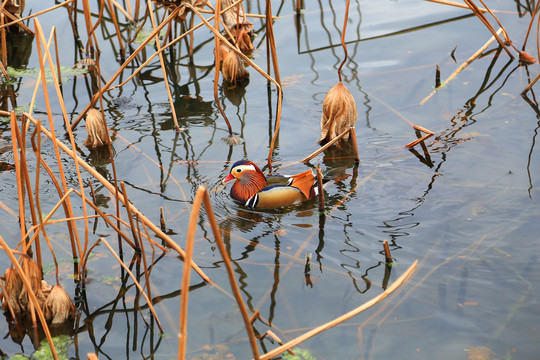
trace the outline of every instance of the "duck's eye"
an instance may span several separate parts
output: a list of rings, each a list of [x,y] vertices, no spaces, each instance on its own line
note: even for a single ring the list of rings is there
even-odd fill
[[[242,170],[241,169],[237,169],[236,172],[240,173]]]

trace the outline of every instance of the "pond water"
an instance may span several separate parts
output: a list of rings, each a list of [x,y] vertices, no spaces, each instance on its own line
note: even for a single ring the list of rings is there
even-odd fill
[[[253,324],[258,335],[272,329],[284,342],[345,313],[379,295],[418,259],[417,269],[397,293],[350,320],[299,345],[318,359],[464,359],[481,354],[493,359],[533,359],[540,353],[539,241],[540,227],[540,152],[535,144],[540,122],[535,88],[524,97],[519,95],[538,72],[538,65],[522,66],[494,44],[423,105],[419,104],[434,89],[436,64],[444,80],[492,36],[468,10],[417,0],[364,0],[351,2],[346,36],[349,58],[343,69],[343,81],[357,102],[356,136],[361,163],[355,164],[352,152],[325,152],[304,165],[298,161],[317,150],[324,94],[338,81],[337,69],[344,56],[340,41],[345,4],[326,1],[308,2],[299,16],[294,11],[294,1],[273,2],[275,40],[284,93],[280,133],[272,159],[273,173],[295,173],[320,165],[323,171],[338,172],[337,181],[326,188],[325,212],[320,213],[315,200],[281,210],[253,211],[234,203],[221,183],[234,161],[248,158],[265,168],[276,111],[277,91],[251,67],[249,84],[235,89],[220,81],[219,96],[234,131],[245,143],[231,146],[221,139],[229,133],[213,99],[213,37],[204,27],[194,33],[195,51],[191,62],[185,41],[166,54],[170,86],[182,132],[176,134],[159,61],[154,59],[136,79],[106,94],[103,105],[109,128],[113,131],[116,172],[133,204],[157,225],[162,206],[169,236],[184,248],[192,201],[199,185],[206,185],[249,314],[259,310],[262,318]],[[139,358],[176,359],[182,263],[174,253],[147,252],[154,305],[166,334],[161,335],[136,287],[104,246],[96,248],[88,264],[89,280],[83,293],[75,287],[69,240],[64,224],[47,227],[60,263],[60,281],[82,310],[67,356],[84,359],[89,351],[97,353],[100,359]],[[224,292],[192,273],[188,321],[187,358],[252,358],[249,342],[204,210],[198,224],[193,259]],[[531,1],[489,1],[517,48],[523,44],[530,18]],[[70,68],[77,61],[73,31],[63,8],[38,18],[47,36],[52,26],[57,26],[62,65]],[[122,63],[113,25],[108,19],[97,30],[102,76],[105,83]],[[73,121],[89,102],[91,85],[84,76],[68,76],[62,87],[69,118]],[[18,212],[16,182],[12,150],[0,154],[0,199],[6,207]],[[113,180],[112,166],[84,148],[84,125],[74,131],[80,155],[109,180]],[[9,357],[17,353],[32,354],[33,347],[28,337],[20,342],[8,336],[8,322],[1,320],[1,350]],[[21,235],[16,216],[0,209],[0,235],[14,247]],[[262,19],[255,19],[254,62],[266,69],[265,27]],[[92,181],[101,210],[115,214],[113,197],[91,176],[83,171],[85,187]],[[22,76],[15,85],[18,106],[29,106],[36,78]],[[103,236],[115,247],[114,231],[101,220],[91,220],[90,245]],[[408,150],[403,146],[417,138],[407,119],[436,133],[423,144]],[[58,199],[49,182],[42,180],[40,196],[46,214]],[[126,247],[123,257],[143,283],[142,265]],[[0,123],[0,147],[12,144],[8,121]],[[36,101],[35,116],[47,122],[46,107],[40,91]],[[155,50],[150,45],[126,71],[123,80]],[[245,1],[247,13],[264,13],[264,1]],[[66,158],[68,182],[78,190],[75,167]],[[385,266],[382,241],[388,240],[395,263]],[[60,106],[53,101],[56,128],[64,129]],[[43,140],[43,155],[53,165],[51,142]],[[261,353],[278,346],[268,337],[259,343]],[[40,68],[34,41],[28,68]],[[526,50],[536,58],[534,25]],[[38,1],[26,2],[34,13],[49,6]],[[135,34],[122,19],[124,37]],[[79,32],[84,35],[84,16],[79,12]],[[29,172],[36,171],[35,159],[29,156]],[[54,271],[47,272],[44,279],[54,284]],[[306,271],[306,254],[311,254],[310,269]],[[10,260],[0,255],[4,269]],[[52,264],[51,255],[45,255],[45,263]],[[98,4],[90,4],[97,17]]]

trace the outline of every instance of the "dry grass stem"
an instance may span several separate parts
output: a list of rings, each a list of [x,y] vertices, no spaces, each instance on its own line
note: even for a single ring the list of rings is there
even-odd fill
[[[324,99],[323,104],[323,112],[321,120],[321,136],[318,142],[323,145],[334,139],[341,133],[349,129],[354,126],[357,119],[357,111],[354,98],[350,92],[342,82],[338,82],[334,87],[329,90]],[[349,134],[348,131],[342,139],[345,141],[348,140]]]
[[[87,112],[86,117],[85,125],[88,135],[84,144],[90,149],[94,149],[102,146],[106,146],[110,143],[110,139],[107,128],[105,120],[101,111],[94,108],[92,108]]]
[[[432,91],[429,95],[420,102],[420,106],[426,103],[437,91],[445,86],[465,68],[472,62],[477,58],[495,41],[495,37],[493,36],[481,47],[468,59],[462,64],[445,80],[441,83],[441,87]],[[501,27],[495,34],[499,34],[503,31]]]
[[[353,317],[381,301],[401,286],[406,281],[416,268],[418,260],[415,260],[413,264],[389,287],[381,294],[353,310],[331,321],[317,327],[294,339],[281,346],[266,353],[259,358],[262,360],[267,360],[279,355],[285,351],[320,333],[329,329]]]
[[[71,130],[74,130],[78,124],[86,114],[86,113],[101,97],[103,93],[107,91],[115,80],[122,74],[124,70],[142,50],[144,50],[146,46],[150,41],[154,39],[154,36],[160,32],[176,15],[180,10],[180,8],[177,8],[169,14],[169,16],[142,42],[137,49],[132,52],[130,56],[129,56],[106,84],[100,87],[99,91],[94,95],[89,103],[83,110],[77,118],[71,125]]]
[[[170,88],[166,69],[165,62],[162,52],[159,52],[160,64],[162,70],[164,83],[165,88],[167,92],[172,114],[176,132],[181,131],[179,126],[173,98],[171,92]],[[152,9],[152,4],[150,0],[147,0],[147,7],[149,10],[149,14],[153,29],[156,29],[156,22],[154,16],[154,12]],[[159,39],[159,32],[154,35],[157,51],[161,50],[161,45]]]
[[[198,221],[204,193],[207,190],[203,187],[199,187],[192,205],[192,210],[190,216],[186,239],[184,263],[181,285],[181,293],[179,319],[178,348],[178,359],[181,360],[185,359],[187,334],[187,324],[188,304],[190,277],[191,273],[190,268],[192,258],[194,239]]]
[[[504,42],[499,38],[499,32],[496,32],[483,13],[478,7],[472,0],[464,0],[469,6],[471,10],[482,22],[493,35],[495,38],[507,53],[512,60],[514,57],[510,51]],[[506,32],[502,26],[499,28],[502,29],[506,40],[511,44],[511,42]],[[490,14],[494,16],[493,13]],[[499,20],[495,17],[497,21]]]
[[[217,224],[206,186],[200,186],[199,188],[203,196],[203,201],[210,225],[221,255],[223,259],[233,294],[236,300],[240,310],[244,324],[244,326],[247,332],[254,359],[259,360],[259,353],[255,335],[250,320],[246,307],[244,303],[234,275],[234,271],[232,267],[231,262],[221,236],[221,232]]]
[[[434,135],[435,134],[431,131],[425,128],[418,125],[412,124],[413,128],[418,131],[426,134],[418,139],[405,145],[406,148],[410,148],[424,141]]]

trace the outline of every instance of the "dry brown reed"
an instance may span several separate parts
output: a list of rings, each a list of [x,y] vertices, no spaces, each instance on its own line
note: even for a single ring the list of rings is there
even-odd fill
[[[391,263],[393,261],[388,243],[388,242],[385,238],[383,241],[383,247],[385,256],[385,260],[387,263]]]

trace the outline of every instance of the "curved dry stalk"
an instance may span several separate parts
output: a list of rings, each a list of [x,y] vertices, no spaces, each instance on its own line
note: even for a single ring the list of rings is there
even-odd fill
[[[11,120],[12,142],[13,154],[16,173],[16,180],[18,197],[19,213],[19,218],[20,228],[22,247],[23,253],[27,254],[28,248],[24,237],[25,231],[25,213],[24,196],[22,186],[21,172],[19,158],[18,141],[17,143],[16,129],[18,129],[16,119],[15,112],[11,110]]]
[[[0,244],[6,253],[9,257],[12,264],[15,268],[20,277],[23,282],[32,304],[35,304],[34,307],[37,313],[44,332],[51,350],[51,354],[55,360],[58,360],[58,355],[57,355],[50,331],[43,313],[40,307],[41,306],[37,306],[38,300],[32,289],[31,285],[29,281],[11,250],[5,242],[0,234]]]
[[[174,106],[174,101],[170,90],[169,83],[165,66],[164,58],[162,52],[159,53],[160,65],[163,73],[164,85],[166,89],[170,105],[176,132],[180,132],[176,110]],[[156,29],[156,21],[154,17],[154,12],[152,9],[152,5],[150,0],[147,0],[147,6],[151,22],[153,29]],[[161,44],[159,40],[159,35],[157,32],[154,37],[157,50],[158,52],[161,48]]]
[[[353,310],[331,321],[317,327],[281,346],[266,353],[259,358],[262,360],[267,360],[279,355],[285,351],[316,335],[333,327],[353,317],[381,301],[401,286],[410,276],[414,272],[419,260],[415,260],[411,266],[389,287],[381,294]]]
[[[464,0],[467,4],[473,13],[479,18],[486,27],[493,35],[500,45],[507,53],[511,59],[515,59],[513,55],[508,48],[500,38],[498,35],[500,34],[497,30],[497,33],[484,15],[479,9],[477,5],[471,0]],[[509,40],[506,34],[506,31],[501,27],[503,29],[503,33],[508,40]]]
[[[350,0],[347,0],[346,5],[344,19],[343,28],[342,30],[341,43],[344,50],[344,58],[340,65],[338,69],[338,72],[339,82],[342,82],[342,79],[341,70],[348,58],[348,54],[346,45],[345,40],[346,29],[348,20],[348,16],[349,10]]]
[[[231,287],[231,289],[239,307],[248,336],[254,359],[258,360],[260,358],[255,336],[249,315],[248,315],[246,307],[244,303],[234,275],[234,271],[232,267],[231,262],[221,236],[221,233],[216,221],[208,192],[205,186],[198,187],[201,191],[204,205],[213,233],[215,239],[224,262]]]
[[[190,271],[193,249],[194,239],[202,201],[203,193],[206,188],[199,187],[192,205],[192,211],[190,216],[186,238],[185,250],[186,254],[184,262],[181,285],[181,292],[179,317],[178,349],[178,359],[185,359],[187,332],[188,299],[189,295]]]

